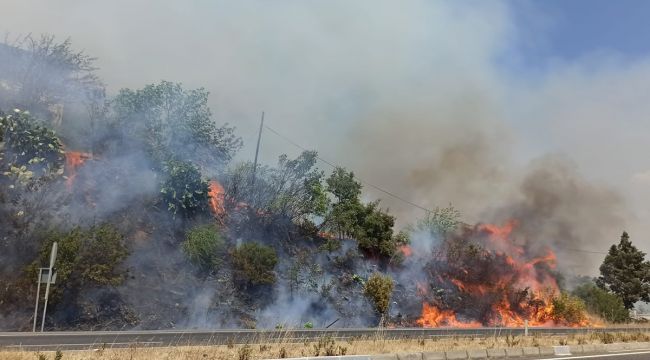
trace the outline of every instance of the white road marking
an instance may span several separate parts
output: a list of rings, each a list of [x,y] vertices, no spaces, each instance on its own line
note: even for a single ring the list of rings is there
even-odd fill
[[[598,355],[571,356],[567,357],[566,356],[560,357],[546,358],[542,358],[539,360],[555,360],[578,359],[583,359],[596,358],[609,357],[626,356],[633,355],[650,354],[650,351],[634,351],[636,352],[631,352],[613,353]]]
[[[75,346],[88,346],[107,345],[105,346],[112,345],[129,345],[134,344],[132,345],[149,344],[162,344],[162,342],[109,342],[105,343],[92,343],[70,344],[42,344],[20,345],[10,345],[4,347],[11,348],[15,348],[38,347],[54,347]]]

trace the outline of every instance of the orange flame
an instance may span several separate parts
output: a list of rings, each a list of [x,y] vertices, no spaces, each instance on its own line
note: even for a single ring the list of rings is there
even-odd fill
[[[75,179],[77,175],[77,169],[83,165],[86,160],[93,158],[92,154],[88,153],[81,152],[75,151],[65,151],[65,169],[67,178],[66,181],[66,186],[69,191],[72,191]]]
[[[431,305],[427,303],[423,303],[421,318],[416,321],[421,327],[447,327],[470,328],[481,327],[482,325],[480,322],[476,321],[463,322],[458,320],[453,310],[441,310],[435,306]]]
[[[412,250],[410,246],[408,245],[404,245],[400,247],[400,251],[402,252],[405,257],[410,257],[412,254]]]
[[[476,227],[477,233],[487,235],[484,253],[487,258],[492,259],[505,268],[488,282],[486,277],[471,268],[458,268],[442,277],[437,273],[438,283],[444,286],[453,286],[460,296],[470,302],[491,299],[491,304],[481,316],[481,321],[472,320],[462,321],[457,318],[458,314],[454,310],[442,308],[425,301],[423,304],[421,316],[416,322],[423,327],[453,326],[457,327],[498,326],[522,326],[527,319],[530,326],[558,325],[565,326],[583,326],[591,324],[586,320],[575,323],[568,323],[562,319],[553,319],[553,298],[561,292],[552,271],[556,266],[556,255],[550,249],[546,249],[546,254],[541,256],[530,256],[525,247],[516,243],[510,236],[518,223],[511,221],[502,226],[483,224]],[[427,295],[421,291],[422,284],[417,284],[417,293],[422,296]]]
[[[219,182],[215,180],[211,180],[209,183],[209,189],[208,193],[209,199],[209,204],[211,211],[215,216],[219,216],[225,214],[224,201],[225,191],[223,187]]]

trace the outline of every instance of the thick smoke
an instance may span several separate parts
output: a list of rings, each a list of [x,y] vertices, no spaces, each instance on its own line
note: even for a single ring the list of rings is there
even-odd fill
[[[212,93],[210,99],[216,121],[235,123],[248,146],[240,155],[243,159],[253,154],[259,111],[266,110],[267,124],[305,146],[317,148],[322,156],[354,170],[359,177],[430,209],[452,203],[469,223],[517,221],[516,238],[532,247],[551,246],[557,253],[563,272],[592,274],[603,256],[573,250],[605,251],[627,225],[640,232],[649,213],[631,220],[628,207],[647,202],[647,162],[642,155],[648,144],[629,133],[643,134],[647,102],[640,94],[646,93],[650,71],[646,61],[630,67],[594,60],[589,72],[577,64],[557,64],[535,81],[509,73],[497,59],[518,54],[505,43],[518,38],[508,3],[410,2],[406,4],[387,1],[308,3],[289,2],[215,2],[209,6],[160,2],[83,4],[23,1],[4,6],[0,28],[15,33],[53,33],[61,38],[71,35],[74,43],[96,57],[111,94],[121,87],[137,88],[164,79],[183,82],[190,88],[204,86]],[[91,159],[79,172],[79,184],[95,190],[67,206],[64,223],[91,223],[117,215],[123,219],[137,248],[125,265],[135,274],[119,290],[129,304],[141,304],[142,327],[161,327],[161,318],[172,320],[163,326],[241,326],[231,317],[218,312],[236,313],[239,304],[232,304],[234,289],[223,283],[197,280],[174,241],[177,223],[162,214],[143,215],[125,205],[154,194],[161,179],[156,178],[140,149],[123,149],[115,142],[116,157]],[[272,302],[259,312],[260,326],[273,327],[277,323],[329,322],[335,309],[317,307],[317,295],[287,296],[283,278]],[[414,222],[423,212],[366,186],[367,198],[381,198],[402,225]],[[63,140],[75,150],[90,151],[87,138],[104,135],[74,122],[62,124],[68,134],[82,135]],[[272,163],[278,154],[294,151],[291,145],[265,131],[262,144],[261,160]],[[412,294],[413,280],[423,276],[421,257],[407,258],[406,270],[393,275]],[[360,295],[341,305],[352,310],[350,324],[367,324],[373,316],[359,311],[368,307]],[[428,254],[439,239],[412,233],[416,254]],[[363,277],[374,270],[356,262],[354,268]],[[158,310],[146,306],[151,295],[162,305]],[[413,313],[414,309],[393,307],[392,312]],[[611,120],[622,118],[628,126],[615,126]],[[623,142],[627,145],[612,149],[602,145]],[[138,228],[145,223],[164,224],[155,228]],[[568,155],[544,156],[551,149]],[[85,211],[88,200],[96,205],[92,211]],[[611,83],[621,90],[612,95]],[[340,256],[349,250],[344,243]],[[139,291],[146,285],[151,292]]]
[[[575,167],[574,163],[563,157],[550,155],[531,162],[518,188],[509,201],[500,208],[494,211],[494,216],[502,221],[513,218],[517,223],[515,234],[526,240],[528,246],[539,249],[547,245],[557,252],[559,265],[562,270],[573,275],[592,274],[602,260],[603,255],[585,253],[585,251],[605,252],[625,226],[624,216],[627,212],[620,194],[610,188],[591,183],[582,177]]]

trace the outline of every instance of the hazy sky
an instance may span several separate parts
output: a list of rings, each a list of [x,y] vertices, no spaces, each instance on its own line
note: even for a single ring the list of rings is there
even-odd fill
[[[183,83],[190,87],[206,87],[211,93],[211,105],[217,121],[235,124],[247,145],[239,157],[252,157],[259,113],[264,109],[269,125],[306,147],[318,149],[323,157],[356,170],[360,177],[428,207],[455,203],[472,219],[478,219],[515,188],[532,160],[549,153],[566,158],[577,173],[595,186],[610,187],[624,198],[627,210],[622,213],[633,240],[649,251],[650,191],[650,118],[650,2],[641,0],[447,1],[187,1],[0,0],[0,30],[13,36],[28,33],[50,33],[62,38],[71,37],[74,45],[97,57],[100,73],[112,92],[122,87],[137,87],[164,79]],[[297,154],[298,149],[267,131],[262,141],[263,161],[271,162],[281,153]],[[391,209],[400,214],[419,215],[418,210],[382,195]],[[623,228],[606,233],[613,243]],[[457,145],[459,154],[447,159]],[[464,156],[468,147],[476,155]]]

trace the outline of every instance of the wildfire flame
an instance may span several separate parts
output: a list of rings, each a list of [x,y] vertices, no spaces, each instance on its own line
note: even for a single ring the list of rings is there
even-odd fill
[[[400,250],[405,257],[409,257],[412,255],[412,251],[411,247],[407,245],[404,245],[400,247]]]
[[[463,327],[498,326],[523,326],[526,319],[530,326],[558,325],[567,326],[583,326],[589,324],[586,320],[576,323],[570,323],[553,317],[553,299],[560,291],[553,270],[556,266],[556,257],[552,250],[544,248],[545,253],[536,256],[529,254],[530,250],[513,240],[512,233],[518,223],[511,221],[502,226],[487,224],[478,225],[469,235],[484,241],[482,247],[471,248],[475,252],[469,260],[458,260],[458,256],[444,259],[432,279],[435,288],[440,289],[444,297],[448,296],[447,300],[456,306],[450,305],[440,297],[423,302],[421,317],[415,322],[424,327],[440,327],[444,326]],[[428,297],[424,286],[418,284],[416,292],[424,297]]]
[[[219,182],[215,180],[211,180],[209,183],[209,189],[208,193],[209,197],[209,204],[211,212],[216,216],[224,215],[225,211],[224,202],[225,191],[223,187]]]
[[[463,322],[458,320],[453,310],[441,310],[434,306],[427,303],[423,303],[422,314],[421,318],[417,320],[417,323],[423,327],[447,327],[468,328],[481,327],[482,325],[480,322],[476,321]]]
[[[66,186],[68,191],[72,191],[78,168],[82,166],[85,162],[85,161],[93,158],[92,154],[76,151],[65,151],[65,160],[66,182]]]

